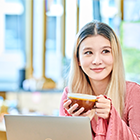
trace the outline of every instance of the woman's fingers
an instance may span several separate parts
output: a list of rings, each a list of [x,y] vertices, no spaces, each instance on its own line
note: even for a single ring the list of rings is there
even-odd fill
[[[110,107],[110,102],[108,103],[96,103],[96,106],[95,107],[99,109],[104,109],[102,108],[106,109],[109,109]]]
[[[97,116],[108,120],[108,119],[110,115],[110,110],[102,109],[96,109],[95,112]]]
[[[63,106],[67,111],[70,115],[77,116],[79,116],[84,110],[84,108],[83,107],[79,109],[79,110],[75,112],[76,108],[77,110],[78,104],[74,104],[74,105],[70,107],[70,105],[72,101],[71,100],[67,100],[67,99],[62,102],[64,102]]]
[[[74,105],[70,107],[67,111],[68,113],[72,115],[75,110],[77,109],[78,105],[79,104],[74,104]]]
[[[90,114],[91,112],[91,110],[86,111],[88,112],[83,113],[84,109],[84,107],[82,107],[78,110],[77,110],[78,104],[75,104],[72,106],[69,105],[73,102],[70,100],[66,99],[62,102],[64,102],[63,106],[67,111],[70,115],[75,116],[84,116],[82,117],[90,115],[91,118],[95,115],[91,115]],[[76,109],[77,111],[75,111]],[[94,112],[94,114],[95,114],[95,113]]]
[[[79,110],[75,111],[77,109],[78,105],[79,104],[73,104],[75,105],[71,106],[70,105],[72,101],[67,99],[66,99],[62,102],[64,102],[63,106],[67,111],[70,115],[75,116],[88,116],[88,115],[90,112],[90,110],[84,113],[83,114],[84,108],[85,107],[81,107]]]
[[[81,114],[81,116],[88,116],[91,112],[91,110],[89,110],[86,112]]]
[[[96,106],[95,112],[96,110],[96,115],[105,119],[108,119],[109,117],[110,110],[111,106],[110,100],[106,98],[102,95],[98,96],[98,102],[96,102],[95,108]]]
[[[88,112],[83,113],[84,109],[84,107],[81,107],[79,110],[72,114],[73,116],[77,116],[88,117],[91,112],[91,110],[86,111]]]
[[[67,110],[68,110],[70,105],[72,101],[70,100],[64,100],[63,103],[64,101],[63,107]]]
[[[80,116],[80,114],[84,111],[84,107],[82,107],[74,113],[71,115],[76,116]],[[78,107],[78,106],[77,105],[77,107]]]

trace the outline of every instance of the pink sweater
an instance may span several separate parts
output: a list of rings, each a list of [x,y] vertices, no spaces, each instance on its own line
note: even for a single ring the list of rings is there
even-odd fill
[[[126,82],[126,95],[125,104],[124,115],[123,119],[120,118],[118,113],[114,107],[112,105],[112,110],[111,108],[109,123],[107,124],[106,120],[103,119],[99,117],[97,123],[94,118],[91,121],[91,125],[93,133],[93,140],[139,140],[140,138],[140,85],[137,84],[133,82]],[[67,99],[68,90],[67,86],[64,90],[61,100],[60,107],[60,115],[63,116],[70,116],[67,112],[63,107],[63,100],[66,99]]]

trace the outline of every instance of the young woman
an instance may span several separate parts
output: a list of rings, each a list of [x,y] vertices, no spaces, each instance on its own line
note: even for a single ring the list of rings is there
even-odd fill
[[[68,85],[64,90],[61,101],[60,106],[60,116],[89,116],[91,120],[91,124],[93,137],[93,140],[139,140],[140,136],[140,87],[137,83],[125,81],[124,67],[123,64],[121,48],[119,41],[116,35],[112,29],[107,25],[103,23],[95,21],[87,24],[80,30],[77,36],[74,48]],[[98,99],[95,109],[87,111],[86,113],[81,113],[85,110],[82,106],[77,112],[73,111],[77,108],[78,104],[75,104],[70,108],[71,100],[67,100],[67,95],[69,92],[96,95]]]

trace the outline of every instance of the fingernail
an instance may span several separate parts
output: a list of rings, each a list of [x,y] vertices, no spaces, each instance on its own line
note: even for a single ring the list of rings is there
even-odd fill
[[[74,103],[74,106],[78,106],[77,102],[75,105]]]
[[[82,110],[84,110],[84,107],[81,107]]]
[[[69,100],[67,100],[71,103],[73,101]]]

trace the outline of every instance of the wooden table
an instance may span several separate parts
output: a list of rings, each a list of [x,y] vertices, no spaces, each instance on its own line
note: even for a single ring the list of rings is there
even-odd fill
[[[6,136],[6,132],[5,127],[3,123],[4,122],[0,122],[0,140],[7,140]],[[6,97],[6,92],[2,91],[0,91],[0,96],[4,97],[2,98],[5,99]]]
[[[6,130],[5,125],[3,122],[0,122],[0,140],[7,140],[6,134]]]
[[[6,135],[6,131],[1,131],[0,129],[0,140],[7,140]]]
[[[5,101],[6,98],[6,92],[4,91],[0,91],[0,96],[2,96]]]

